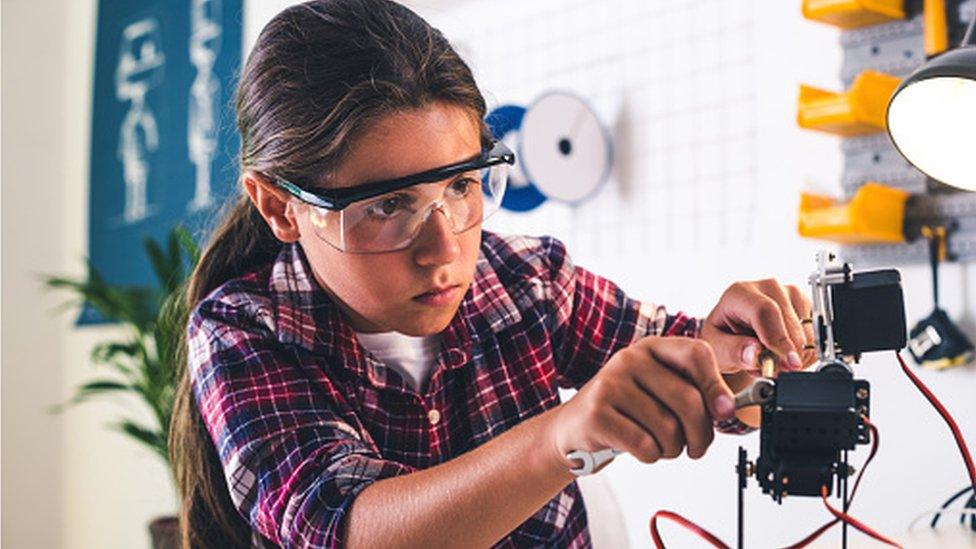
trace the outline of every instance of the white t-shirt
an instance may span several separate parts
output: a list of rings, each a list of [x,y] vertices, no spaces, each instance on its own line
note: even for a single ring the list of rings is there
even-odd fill
[[[418,392],[422,392],[429,378],[435,363],[440,343],[440,334],[421,337],[408,336],[395,331],[378,333],[355,333],[362,346],[366,349],[385,365],[398,371],[410,385]]]

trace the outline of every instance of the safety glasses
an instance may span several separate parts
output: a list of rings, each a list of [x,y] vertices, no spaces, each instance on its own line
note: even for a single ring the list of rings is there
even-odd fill
[[[340,251],[351,253],[380,253],[404,249],[411,244],[430,215],[437,210],[444,214],[455,234],[463,232],[484,220],[499,208],[506,187],[509,167],[514,164],[515,156],[503,143],[498,140],[476,158],[388,181],[367,183],[353,187],[325,189],[313,192],[278,177],[275,183],[305,205],[317,236]]]

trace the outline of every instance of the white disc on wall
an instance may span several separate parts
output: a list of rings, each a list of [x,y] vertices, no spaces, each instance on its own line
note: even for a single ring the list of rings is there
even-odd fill
[[[549,198],[570,203],[577,203],[589,196],[609,177],[612,161],[612,146],[609,134],[587,102],[578,96],[567,92],[560,91],[545,93],[529,106],[522,121],[519,152],[526,172],[531,180],[541,192]]]

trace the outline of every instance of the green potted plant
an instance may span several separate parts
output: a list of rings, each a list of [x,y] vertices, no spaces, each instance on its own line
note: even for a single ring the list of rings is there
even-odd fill
[[[143,240],[144,248],[158,282],[157,286],[145,287],[110,285],[88,260],[87,276],[79,279],[51,276],[44,279],[46,287],[70,292],[75,296],[67,305],[77,308],[86,304],[94,308],[106,321],[123,325],[126,334],[120,339],[100,342],[91,349],[91,360],[94,365],[107,368],[110,373],[78,386],[70,401],[52,408],[55,413],[92,398],[120,394],[133,395],[152,412],[153,423],[147,425],[125,417],[114,423],[113,427],[158,455],[171,470],[168,451],[168,435],[177,380],[177,349],[186,325],[188,311],[185,302],[186,280],[199,260],[199,250],[188,230],[178,226],[169,233],[164,247],[150,237]],[[154,549],[178,548],[178,524],[175,515],[154,519],[149,526]]]

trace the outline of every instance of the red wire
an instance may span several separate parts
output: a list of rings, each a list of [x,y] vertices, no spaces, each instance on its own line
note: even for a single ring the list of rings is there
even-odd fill
[[[895,547],[901,547],[898,543],[884,536],[848,514],[834,508],[827,500],[827,489],[825,485],[821,490],[821,496],[823,501],[829,512],[835,516],[838,520],[842,520],[868,535],[882,542]]]
[[[935,396],[909,368],[898,352],[895,352],[896,356],[903,370],[913,383],[923,394],[929,402],[933,405],[952,431],[956,443],[965,462],[972,486],[976,489],[976,465],[974,465],[973,459],[964,439],[958,426],[949,413]]]
[[[657,549],[664,549],[664,545],[657,529],[657,521],[658,517],[669,519],[692,531],[710,543],[715,547],[722,549],[732,549],[714,535],[687,519],[673,512],[665,510],[659,510],[652,517],[650,523],[650,533]]]
[[[713,534],[678,514],[667,510],[660,510],[653,515],[650,522],[650,533],[657,549],[664,549],[665,547],[657,528],[657,520],[659,516],[673,521],[698,535],[716,547],[722,549],[730,549],[730,547]],[[872,445],[869,454],[857,476],[848,501],[850,503],[856,494],[862,478],[868,466],[877,453],[880,442],[880,437],[878,429],[867,417],[862,415],[862,419],[872,432]],[[801,541],[787,547],[786,549],[801,549],[807,546],[843,519],[835,513],[836,518],[820,527]],[[877,533],[847,514],[840,514],[849,519],[849,523],[873,536]],[[834,514],[833,509],[828,505],[828,509]],[[887,540],[883,536],[877,539]]]
[[[879,430],[866,416],[862,415],[862,420],[872,432],[872,444],[869,454],[857,476],[848,500],[848,505],[852,503],[864,474],[868,466],[875,456],[879,448],[880,442]],[[789,546],[784,549],[801,549],[807,546],[818,538],[824,533],[835,525],[840,522],[840,518],[835,518],[820,527],[801,541]]]

